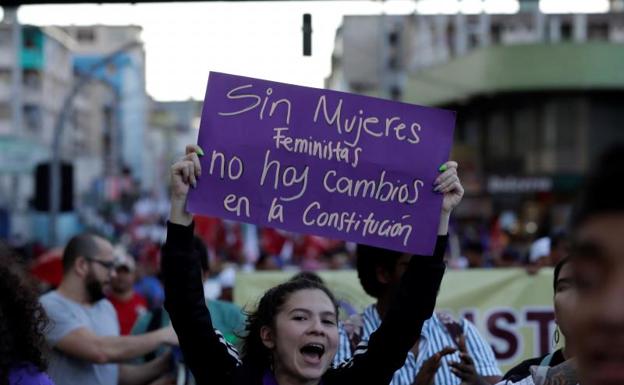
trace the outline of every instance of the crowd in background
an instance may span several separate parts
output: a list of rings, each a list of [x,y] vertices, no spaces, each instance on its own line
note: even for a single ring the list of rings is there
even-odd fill
[[[267,271],[272,270],[309,271],[355,269],[355,244],[314,235],[303,235],[272,228],[256,226],[213,217],[195,216],[196,234],[207,246],[210,273],[206,294],[213,299],[231,300],[236,273],[240,271]],[[450,246],[448,250],[449,267],[453,269],[511,267],[525,267],[530,272],[545,266],[555,266],[564,254],[567,246],[565,231],[544,226],[532,235],[518,232],[515,216],[508,211],[486,221],[465,223],[456,220],[451,224]],[[158,198],[153,194],[132,193],[126,193],[116,206],[105,205],[98,211],[92,208],[84,209],[81,214],[86,229],[109,239],[116,245],[117,253],[132,259],[137,291],[143,293],[150,307],[159,307],[162,302],[162,290],[158,281],[160,249],[166,238],[166,223],[169,206],[165,198]],[[56,286],[61,280],[60,260],[62,248],[48,250],[39,243],[24,243],[15,239],[1,242],[4,248],[11,249],[41,282],[42,293]]]

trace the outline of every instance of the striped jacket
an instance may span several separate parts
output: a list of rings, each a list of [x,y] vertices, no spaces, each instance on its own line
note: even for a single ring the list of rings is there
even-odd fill
[[[447,328],[441,320],[448,315],[437,313],[432,317],[424,322],[419,343],[418,357],[409,351],[404,366],[395,372],[391,385],[411,385],[424,361],[447,346],[454,347],[455,343]],[[501,376],[492,348],[479,333],[475,326],[466,319],[462,319],[460,324],[466,339],[466,345],[468,352],[474,360],[477,372],[483,376]],[[371,334],[381,325],[381,319],[374,304],[367,307],[361,315],[361,320],[354,321],[361,324],[361,340],[353,354],[366,350],[367,342]],[[457,385],[462,381],[451,372],[448,363],[459,361],[459,353],[454,353],[443,358],[441,366],[434,379],[434,385]],[[352,344],[343,326],[339,331],[340,341],[340,346],[333,363],[338,366],[352,356]]]

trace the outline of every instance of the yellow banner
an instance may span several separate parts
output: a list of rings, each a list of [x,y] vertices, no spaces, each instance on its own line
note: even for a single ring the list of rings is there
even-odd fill
[[[473,269],[460,271],[446,271],[437,303],[437,310],[449,312],[457,317],[464,316],[473,322],[492,346],[503,372],[525,359],[542,355],[554,349],[553,336],[555,328],[553,308],[552,269],[543,269],[535,275],[529,275],[522,269]],[[355,311],[359,312],[366,306],[374,302],[374,299],[366,295],[360,285],[355,271],[324,271],[318,273],[335,294],[341,305],[341,317]],[[281,272],[238,273],[234,294],[235,303],[252,310],[262,294],[269,288],[290,278],[295,273]]]

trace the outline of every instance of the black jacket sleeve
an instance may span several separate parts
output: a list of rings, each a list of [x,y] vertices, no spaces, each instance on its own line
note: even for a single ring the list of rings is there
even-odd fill
[[[443,257],[447,242],[447,236],[438,236],[433,256],[424,256],[416,255],[411,258],[408,267],[401,280],[397,294],[380,326],[370,337],[367,350],[363,352],[355,351],[352,359],[338,368],[330,370],[326,375],[326,385],[342,384],[346,385],[357,384],[385,385],[389,384],[395,371],[403,366],[409,351],[419,338],[425,320],[429,319],[433,313],[437,296],[445,269]]]
[[[237,354],[213,328],[211,317],[204,298],[200,263],[192,248],[193,231],[194,225],[185,226],[168,223],[166,242],[162,249],[162,258],[161,263],[165,292],[165,307],[169,314],[174,328],[179,339],[185,362],[193,374],[198,384],[225,384],[229,383],[234,370],[238,364]]]

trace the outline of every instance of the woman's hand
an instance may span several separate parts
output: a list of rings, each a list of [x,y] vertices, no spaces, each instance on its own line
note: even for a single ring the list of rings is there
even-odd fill
[[[442,205],[440,221],[438,231],[438,235],[446,235],[448,232],[448,225],[451,212],[460,202],[464,194],[464,189],[457,173],[458,163],[454,161],[449,161],[440,166],[441,173],[434,182],[434,191],[438,192],[444,195]]]
[[[439,168],[443,172],[438,176],[434,182],[434,191],[444,194],[442,209],[443,213],[450,213],[460,202],[464,194],[464,190],[457,173],[458,163],[454,161],[448,161]]]
[[[199,154],[203,155],[202,149],[196,145],[186,145],[185,156],[173,165],[170,170],[171,182],[171,199],[170,222],[187,226],[192,222],[192,215],[186,211],[186,204],[189,188],[196,186],[197,180],[201,174],[201,165],[199,161]]]

